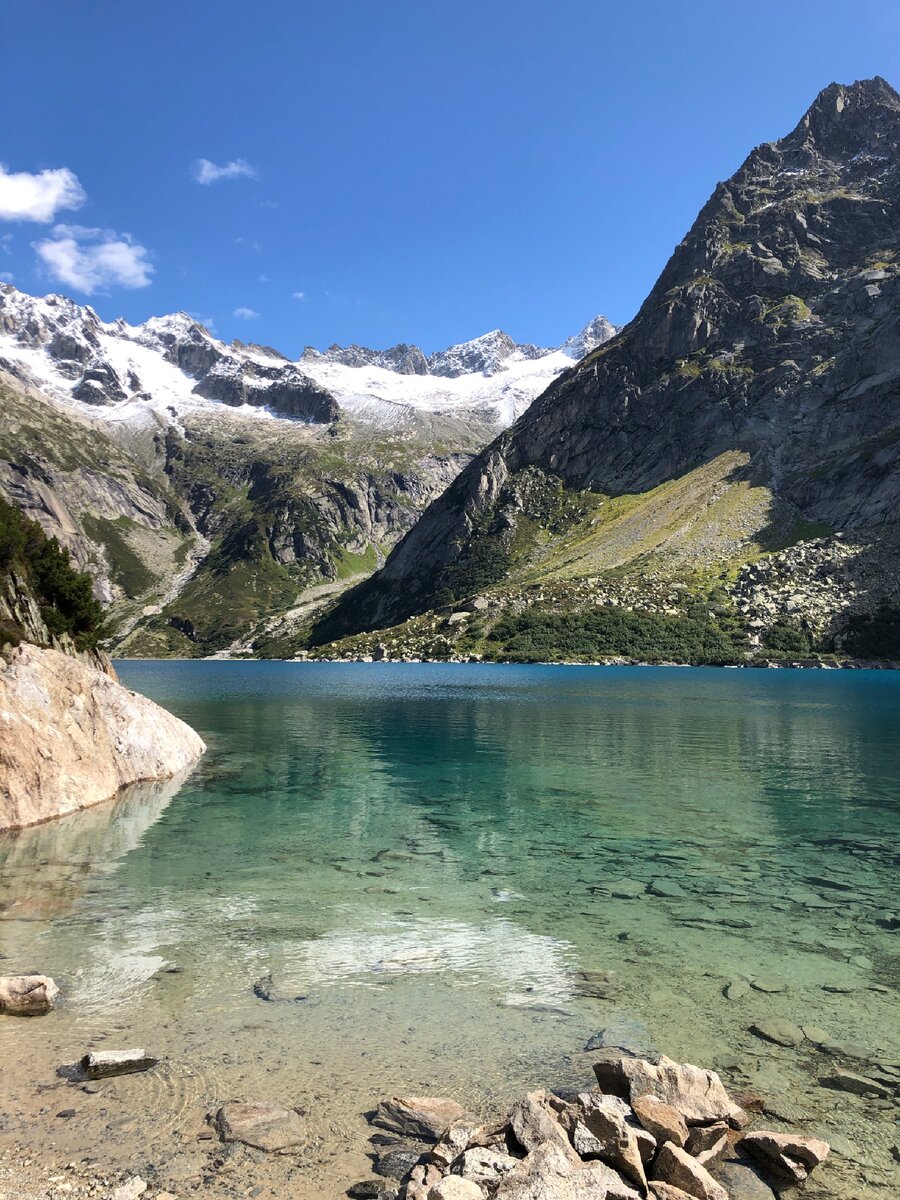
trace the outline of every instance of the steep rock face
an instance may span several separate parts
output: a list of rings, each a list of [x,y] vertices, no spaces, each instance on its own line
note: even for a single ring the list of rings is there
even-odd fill
[[[730,451],[746,457],[741,478],[766,485],[778,504],[831,529],[871,526],[895,520],[900,493],[898,389],[900,385],[900,97],[881,79],[827,87],[789,137],[755,149],[733,178],[718,186],[631,324],[558,379],[519,420],[470,464],[393,553],[382,571],[348,596],[322,631],[323,636],[396,622],[460,590],[460,579],[482,585],[503,576],[503,553],[513,545],[535,489],[533,472],[568,491],[619,495],[646,492]]]
[[[147,699],[123,688],[110,674],[58,650],[24,644],[8,651],[0,661],[0,829],[20,828],[72,813],[110,799],[127,783],[172,777],[195,761],[206,750],[203,741],[188,726]]]

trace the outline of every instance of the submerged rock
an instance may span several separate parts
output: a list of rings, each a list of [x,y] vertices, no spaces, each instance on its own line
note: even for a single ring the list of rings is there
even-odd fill
[[[20,975],[0,977],[0,1011],[21,1016],[32,1016],[45,1014],[53,1009],[55,1000],[60,990],[52,978],[42,975]]]
[[[396,1096],[380,1102],[372,1123],[381,1128],[412,1137],[420,1137],[429,1141],[437,1141],[451,1123],[470,1116],[463,1107],[451,1099],[439,1097]]]
[[[231,1102],[218,1109],[215,1120],[221,1140],[227,1142],[238,1142],[267,1152],[281,1152],[300,1144],[304,1135],[304,1126],[296,1111],[280,1107],[267,1102],[255,1102],[249,1103]]]
[[[714,1169],[716,1176],[725,1187],[732,1200],[775,1200],[775,1194],[761,1176],[753,1164],[736,1159],[729,1159],[723,1162],[717,1163]]]
[[[158,1058],[148,1055],[142,1047],[121,1051],[103,1051],[86,1053],[80,1060],[80,1066],[85,1075],[92,1079],[102,1078],[123,1074],[143,1072],[158,1064]]]
[[[752,1032],[763,1039],[785,1047],[797,1047],[805,1040],[803,1030],[789,1021],[775,1018],[756,1023],[750,1027]]]

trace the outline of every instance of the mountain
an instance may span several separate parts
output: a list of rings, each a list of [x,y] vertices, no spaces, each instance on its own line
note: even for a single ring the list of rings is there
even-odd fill
[[[471,457],[573,360],[561,349],[532,360],[517,346],[490,361],[494,335],[442,353],[476,363],[467,348],[486,342],[476,371],[452,377],[406,375],[399,354],[390,369],[375,362],[379,352],[359,351],[373,361],[352,367],[330,352],[293,362],[270,347],[236,342],[227,345],[185,313],[150,319],[142,325],[102,321],[94,311],[60,295],[37,298],[0,284],[0,394],[5,420],[0,435],[0,490],[67,547],[80,567],[93,575],[96,595],[110,606],[111,646],[117,654],[153,655],[243,652],[302,630],[320,605],[371,571]],[[603,320],[588,327],[588,337],[604,336]]]
[[[584,616],[610,606],[668,621],[705,621],[740,647],[839,645],[849,629],[897,604],[900,422],[900,97],[883,79],[826,87],[788,137],[756,148],[732,178],[718,185],[632,322],[559,377],[530,408],[476,457],[415,525],[376,575],[346,595],[315,631],[320,642],[417,618],[393,640],[410,654],[490,646],[495,624],[508,650],[528,622],[548,613],[582,628]],[[455,635],[433,610],[443,605],[458,608]],[[558,655],[562,633],[543,630]],[[481,616],[470,603],[481,592]]]

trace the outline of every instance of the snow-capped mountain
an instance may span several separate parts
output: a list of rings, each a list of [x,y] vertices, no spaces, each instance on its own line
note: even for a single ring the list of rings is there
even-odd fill
[[[402,344],[385,351],[333,346],[321,353],[309,347],[296,363],[272,348],[236,341],[226,345],[185,312],[151,319],[141,325],[101,321],[93,309],[56,294],[37,298],[0,284],[0,367],[54,397],[116,419],[135,419],[150,409],[168,420],[199,407],[225,405],[253,413],[328,425],[341,417],[396,427],[414,421],[417,413],[459,417],[476,416],[501,428],[509,424],[563,371],[617,331],[605,318],[597,317],[561,347],[551,350],[516,343],[500,329],[426,357],[418,347]]]

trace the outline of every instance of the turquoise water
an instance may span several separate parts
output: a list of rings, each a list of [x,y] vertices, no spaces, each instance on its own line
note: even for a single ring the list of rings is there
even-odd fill
[[[0,1023],[0,1052],[33,1054],[47,1068],[90,1045],[142,1044],[167,1055],[165,1071],[138,1084],[155,1114],[142,1138],[162,1156],[172,1130],[227,1096],[286,1098],[322,1115],[322,1180],[354,1169],[363,1111],[390,1090],[448,1093],[486,1111],[530,1086],[586,1082],[592,1057],[582,1047],[601,1028],[611,1041],[719,1067],[734,1088],[759,1092],[784,1119],[836,1138],[842,1152],[833,1177],[849,1180],[847,1195],[884,1195],[891,1172],[889,1118],[868,1101],[818,1086],[837,1059],[811,1045],[785,1049],[760,1040],[748,1026],[775,1017],[822,1028],[842,1047],[837,1062],[868,1070],[899,1062],[896,932],[900,757],[900,673],[450,665],[445,664],[119,663],[121,679],[191,722],[210,744],[206,758],[182,785],[139,789],[116,804],[0,842],[0,947],[6,970],[42,969],[63,983],[67,1003],[43,1023]],[[745,977],[779,988],[725,999],[724,986]],[[341,1153],[329,1146],[329,1121],[344,1130]]]

